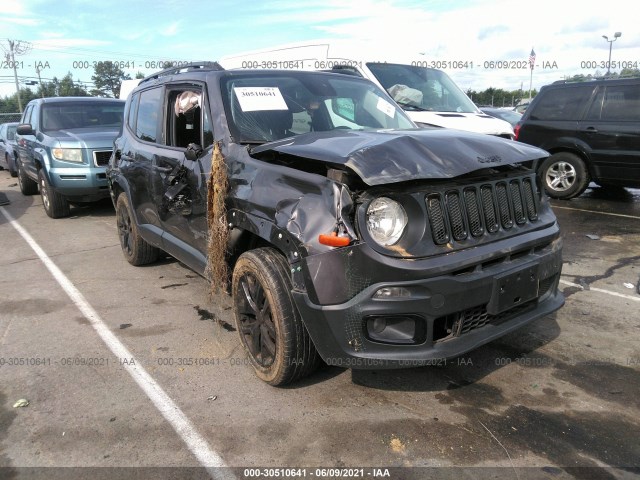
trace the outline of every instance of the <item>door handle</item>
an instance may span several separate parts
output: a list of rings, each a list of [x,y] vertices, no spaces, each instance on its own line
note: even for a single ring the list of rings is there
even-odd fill
[[[582,130],[585,131],[587,133],[596,133],[599,131],[594,127],[586,127],[586,128]]]
[[[173,171],[173,167],[163,167],[155,165],[154,164],[153,169],[156,171],[167,174]]]

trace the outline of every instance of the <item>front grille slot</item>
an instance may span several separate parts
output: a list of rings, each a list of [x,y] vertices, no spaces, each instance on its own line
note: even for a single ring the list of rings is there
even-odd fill
[[[519,305],[501,313],[494,315],[487,312],[485,304],[467,309],[459,312],[434,319],[433,336],[433,341],[437,343],[443,341],[458,337],[476,329],[483,327],[488,324],[497,325],[518,315],[534,307],[538,299]]]
[[[445,223],[445,221],[442,202],[440,196],[436,194],[437,195],[432,195],[427,198],[427,208],[434,242],[439,245],[448,243],[449,239],[448,229]]]
[[[523,178],[512,179],[455,188],[449,188],[438,193],[427,194],[426,199],[427,213],[434,244],[443,245],[452,242],[461,242],[468,239],[481,237],[488,234],[495,234],[501,230],[510,230],[517,226],[521,226],[538,219],[538,206],[536,202],[536,186],[531,176]]]
[[[106,150],[104,151],[95,151],[93,152],[94,164],[96,166],[106,166],[109,162],[112,152],[112,150]]]

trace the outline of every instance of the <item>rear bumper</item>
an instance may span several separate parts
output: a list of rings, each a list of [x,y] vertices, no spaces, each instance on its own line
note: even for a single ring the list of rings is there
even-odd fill
[[[561,252],[562,242],[559,237],[540,250],[532,249],[530,254],[463,274],[443,274],[429,276],[429,260],[425,260],[424,278],[408,281],[397,278],[369,285],[345,303],[333,305],[320,305],[313,302],[307,293],[294,291],[294,297],[306,327],[323,359],[331,365],[366,369],[399,368],[432,364],[461,355],[559,309],[564,303],[564,298],[557,288],[562,264]],[[503,304],[496,309],[496,296],[500,281],[514,282],[519,272],[535,276],[535,287],[528,293],[523,293],[521,302],[510,299],[514,306]],[[388,341],[371,331],[375,318],[414,322],[413,334],[405,335],[399,340]],[[411,295],[396,298],[375,298],[376,292],[385,287],[401,287]],[[518,291],[513,298],[520,298]]]

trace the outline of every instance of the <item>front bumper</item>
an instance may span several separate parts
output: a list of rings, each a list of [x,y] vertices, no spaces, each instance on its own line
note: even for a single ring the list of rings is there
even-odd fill
[[[504,240],[502,246],[493,244],[493,251],[499,255],[466,268],[442,272],[442,265],[434,267],[435,259],[414,260],[394,260],[392,268],[388,262],[368,265],[368,270],[376,272],[378,279],[388,274],[389,281],[378,281],[367,285],[343,303],[327,305],[314,302],[317,294],[294,289],[294,299],[307,329],[319,353],[328,364],[354,368],[399,368],[432,364],[461,355],[559,309],[564,303],[564,298],[557,288],[562,264],[562,240],[558,237],[557,224],[543,235],[538,231],[538,239],[516,253],[501,255],[507,250],[504,243],[523,247],[522,236]],[[393,319],[406,319],[415,323],[415,334],[398,341],[383,340],[370,329],[374,318]],[[535,279],[533,290],[529,292],[522,288],[514,294],[508,305],[495,303],[504,283],[513,283],[520,272]],[[394,298],[374,298],[375,293],[386,287],[401,287],[410,295]],[[403,262],[411,267],[411,273],[402,274],[399,267]]]
[[[109,193],[105,171],[106,167],[84,166],[79,167],[65,168],[56,167],[50,168],[48,172],[50,182],[56,191],[72,200],[81,201],[95,201],[109,197]]]

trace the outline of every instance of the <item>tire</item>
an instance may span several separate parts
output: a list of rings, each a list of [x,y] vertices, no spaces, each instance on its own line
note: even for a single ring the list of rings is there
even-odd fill
[[[583,160],[576,155],[568,152],[559,152],[548,157],[542,164],[540,168],[543,184],[548,195],[553,198],[560,199],[569,199],[578,196],[584,192],[589,184],[590,180],[590,175]]]
[[[151,245],[140,236],[137,225],[133,217],[131,208],[126,194],[122,193],[117,197],[116,208],[116,214],[118,233],[122,250],[125,257],[130,264],[136,266],[144,265],[156,261],[159,255],[159,249]]]
[[[49,217],[55,219],[69,216],[70,212],[70,208],[67,199],[53,188],[48,181],[42,170],[39,170],[38,175],[40,191],[44,209]]]
[[[31,179],[26,173],[22,167],[22,165],[19,161],[17,164],[18,175],[18,179],[19,187],[23,195],[33,195],[38,193],[38,183]]]
[[[7,163],[11,177],[15,177],[14,178],[18,176],[18,173],[16,169],[16,164],[17,162],[14,158],[13,164],[13,168],[11,165],[10,160],[8,155],[7,154],[6,159]]]
[[[295,306],[291,292],[292,288],[288,264],[285,258],[273,248],[268,247],[251,250],[242,254],[235,264],[232,281],[232,295],[236,325],[243,346],[258,377],[272,386],[282,386],[296,381],[312,373],[320,363],[320,358]]]

